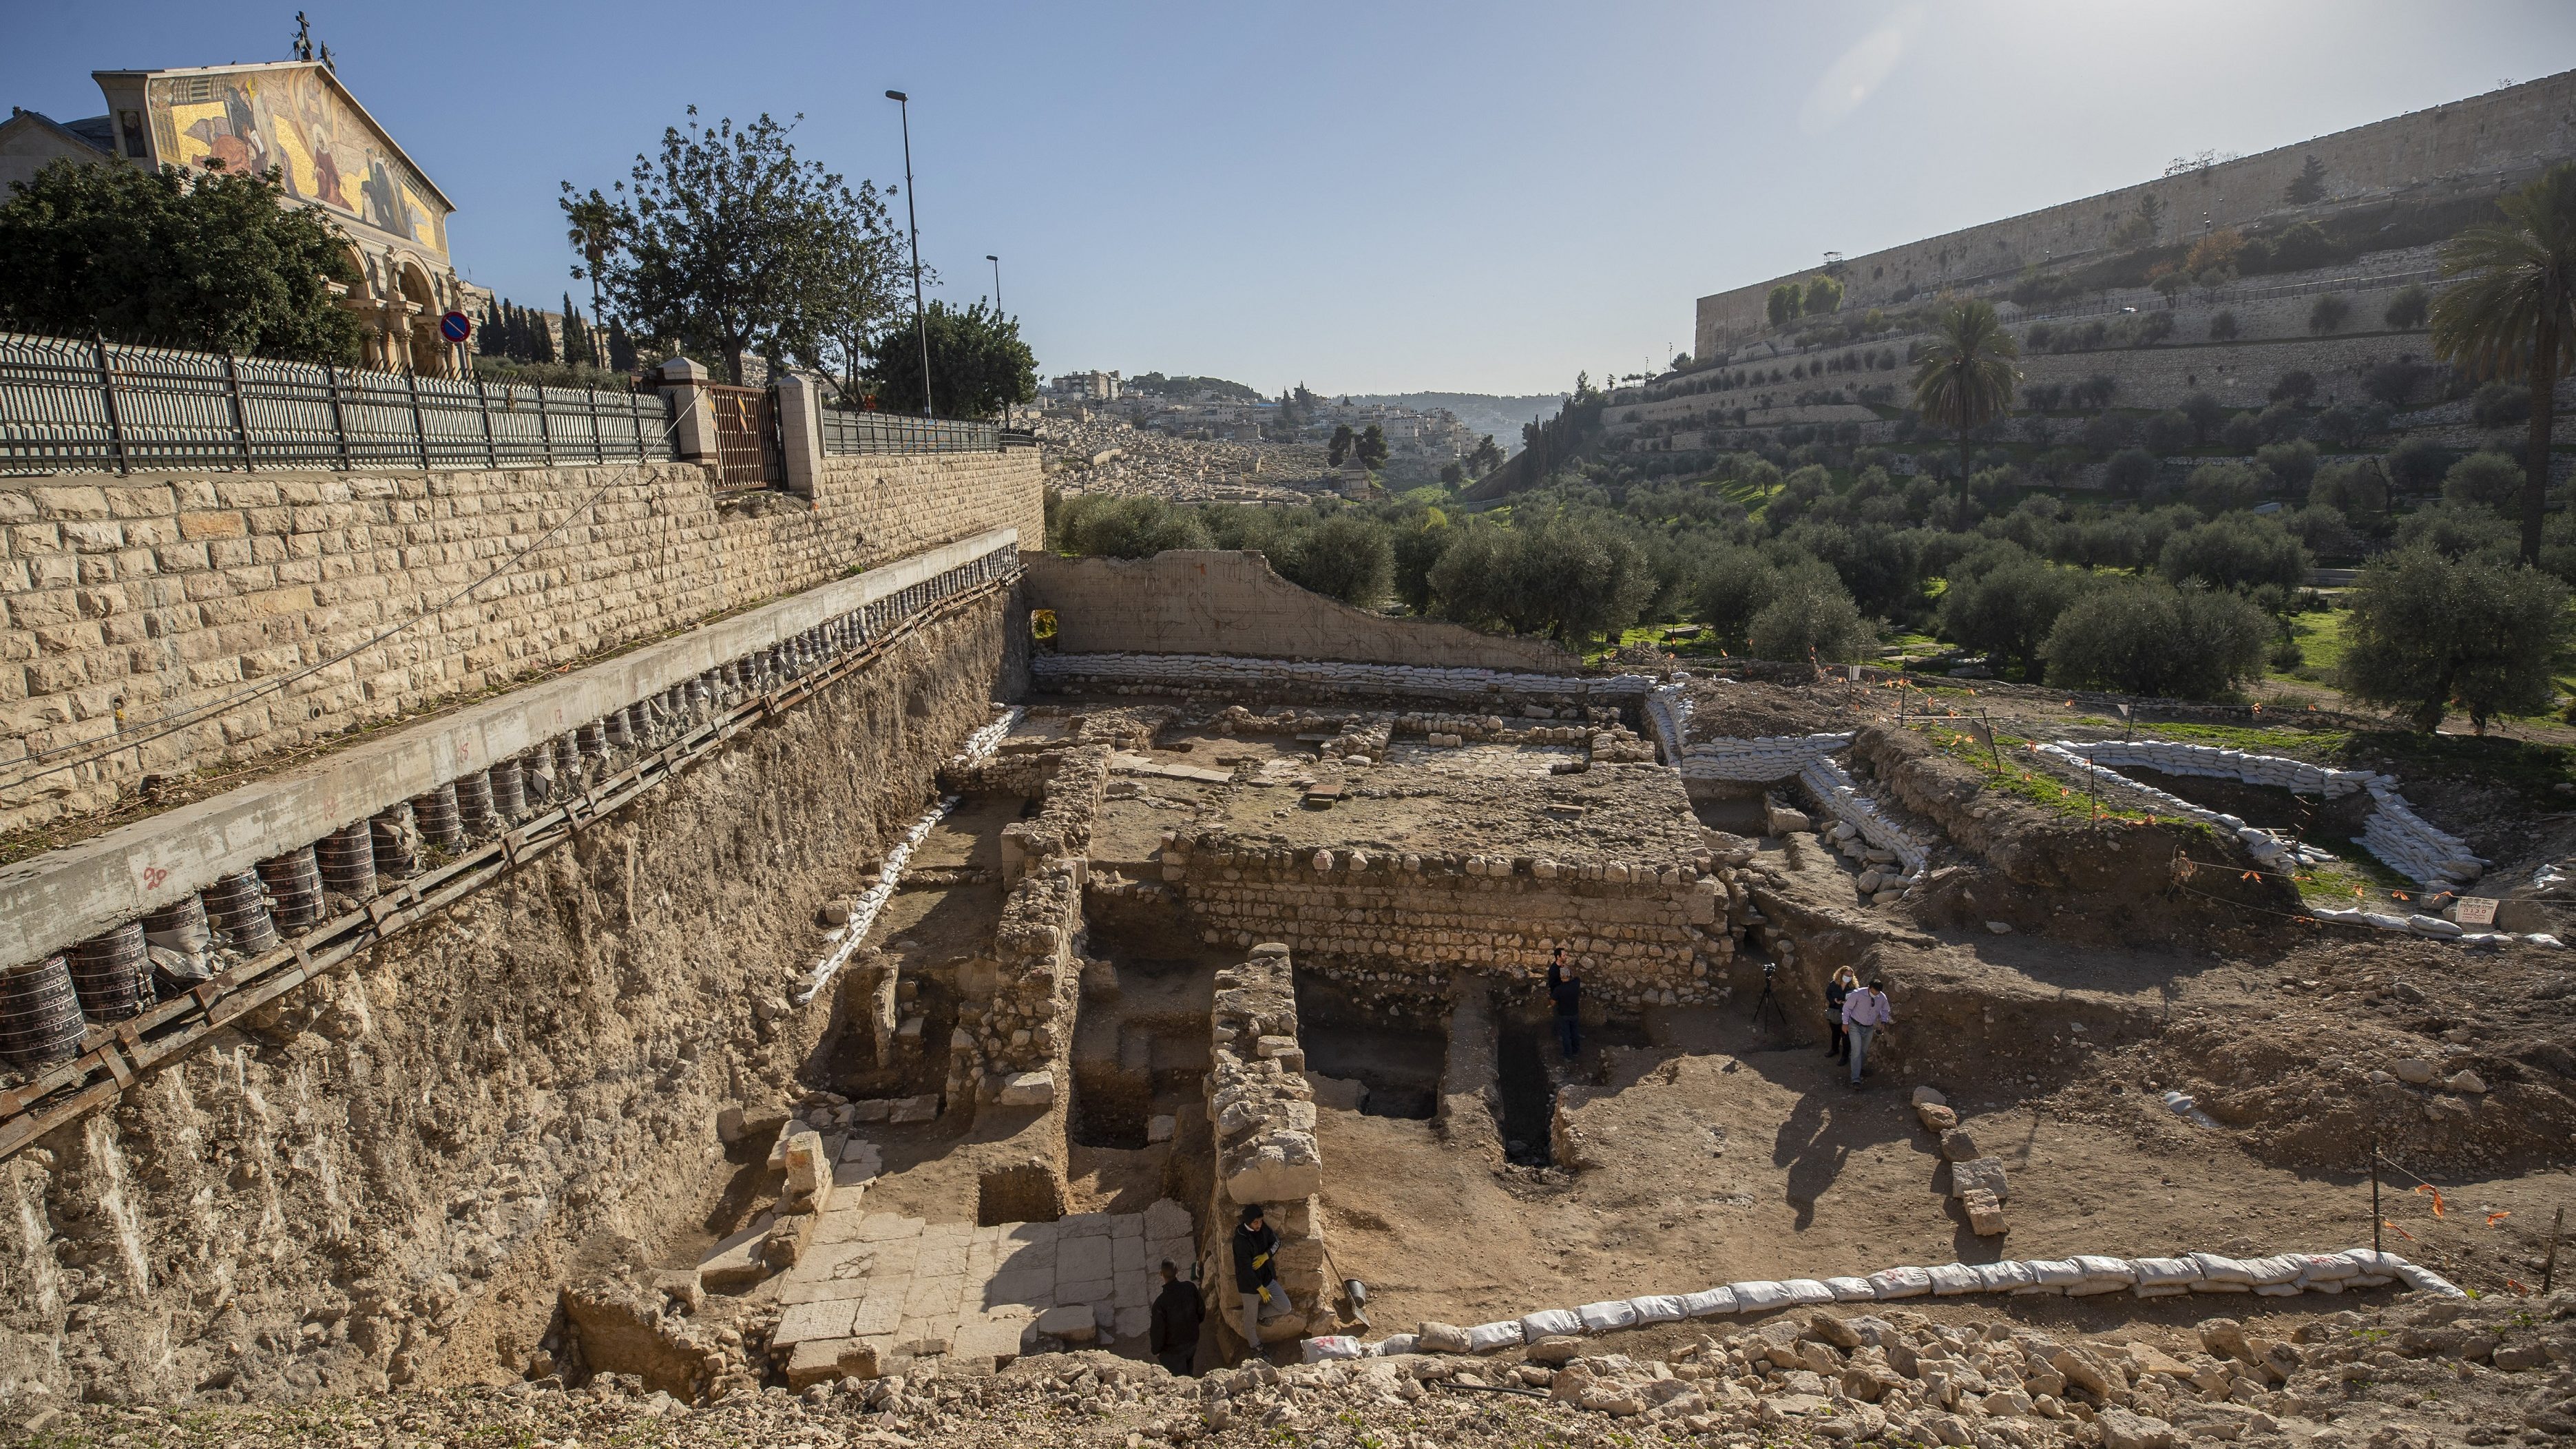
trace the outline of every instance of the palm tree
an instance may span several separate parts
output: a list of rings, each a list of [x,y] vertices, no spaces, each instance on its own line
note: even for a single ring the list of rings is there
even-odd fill
[[[1967,498],[1971,433],[2007,410],[2020,375],[2013,365],[2019,346],[2003,329],[1993,306],[1984,300],[1970,300],[1949,306],[1939,321],[1939,338],[1926,348],[1911,379],[1915,406],[1925,423],[1957,430],[1960,454],[1959,498]]]
[[[2546,496],[2556,382],[2576,358],[2576,163],[2565,163],[2499,202],[2506,222],[2470,227],[2447,244],[2440,259],[2443,274],[2463,278],[2440,293],[2431,309],[2431,343],[2436,354],[2473,378],[2529,379],[2532,394],[2521,524],[2521,557],[2526,564],[2537,564]]]
[[[567,240],[585,259],[587,267],[574,269],[575,278],[588,277],[593,292],[595,320],[601,315],[600,271],[609,253],[614,249],[618,215],[615,206],[595,188],[585,197],[574,196],[569,183],[564,183],[565,200],[560,203],[568,222]]]

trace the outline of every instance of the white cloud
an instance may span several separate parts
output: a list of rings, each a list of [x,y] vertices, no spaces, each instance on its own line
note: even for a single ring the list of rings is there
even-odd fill
[[[1800,128],[1810,136],[1826,132],[1861,106],[1895,72],[1922,11],[1920,5],[1908,6],[1847,49],[1821,75],[1801,108]]]

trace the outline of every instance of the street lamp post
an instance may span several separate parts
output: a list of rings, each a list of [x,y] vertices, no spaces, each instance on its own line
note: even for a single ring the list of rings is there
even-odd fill
[[[1002,310],[1001,283],[997,254],[987,254],[987,260],[993,263],[995,280],[995,311],[997,320]]]
[[[933,415],[929,353],[918,247],[918,231],[912,167],[909,151],[908,115],[908,94],[890,88],[884,95],[898,102],[902,123],[906,182],[905,189],[913,284],[916,302],[916,320],[921,356],[924,416]]]

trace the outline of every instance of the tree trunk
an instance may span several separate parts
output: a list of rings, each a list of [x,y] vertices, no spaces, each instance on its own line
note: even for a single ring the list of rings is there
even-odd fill
[[[2521,558],[2526,565],[2538,565],[2550,468],[2550,451],[2558,354],[2561,341],[2558,328],[2560,300],[2553,285],[2544,294],[2544,302],[2535,332],[2531,374],[2532,391],[2526,476],[2522,499]]]
[[[1963,511],[1969,498],[1970,450],[1969,429],[1964,425],[1960,428],[1958,441],[1959,451],[1960,473],[1957,488],[1957,496]],[[1966,524],[1963,517],[1960,524]]]

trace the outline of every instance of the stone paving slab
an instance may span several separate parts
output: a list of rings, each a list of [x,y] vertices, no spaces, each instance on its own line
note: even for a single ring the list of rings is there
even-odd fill
[[[1141,1214],[1084,1213],[1055,1222],[978,1226],[856,1210],[856,1204],[824,1214],[811,1247],[780,1282],[783,1313],[772,1343],[802,1356],[808,1375],[821,1375],[827,1363],[857,1362],[873,1352],[880,1372],[893,1372],[906,1355],[944,1354],[955,1368],[988,1368],[1016,1358],[1038,1314],[1063,1306],[1091,1312],[1103,1333],[1129,1339],[1144,1332],[1161,1260],[1187,1266],[1195,1257],[1188,1211],[1168,1200]]]

